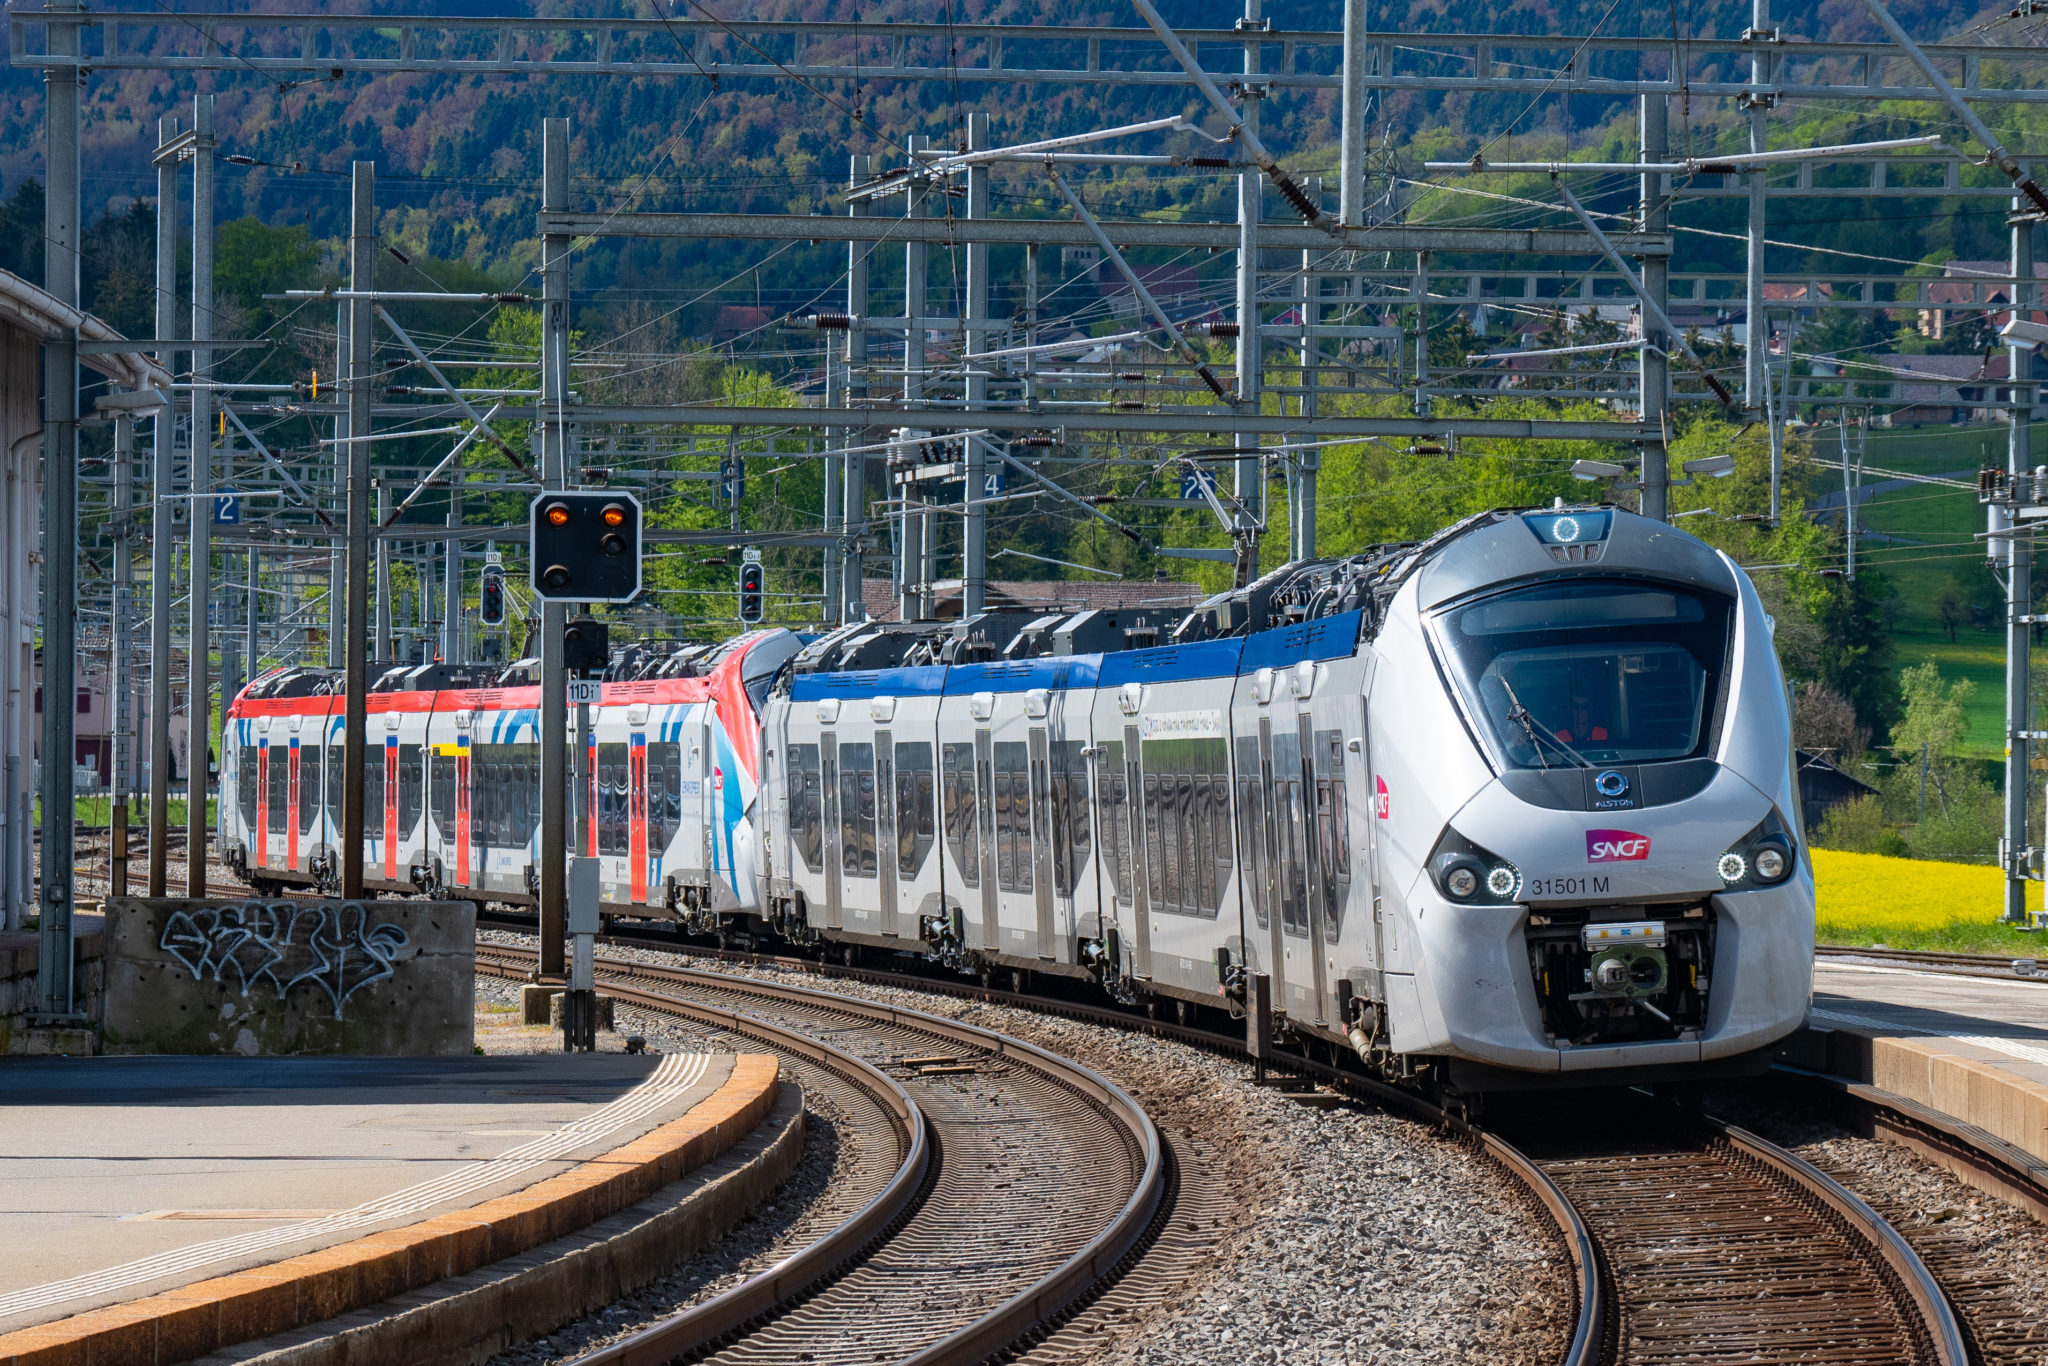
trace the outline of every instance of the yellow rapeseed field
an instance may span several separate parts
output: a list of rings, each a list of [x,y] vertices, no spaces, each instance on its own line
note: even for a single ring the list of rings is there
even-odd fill
[[[1817,885],[1817,929],[1822,942],[1870,942],[1895,938],[1911,939],[1982,927],[1988,930],[2002,913],[2002,873],[1994,867],[1815,849],[1811,850]],[[2043,905],[2043,884],[2034,882],[2029,889],[2029,905],[2038,911]]]

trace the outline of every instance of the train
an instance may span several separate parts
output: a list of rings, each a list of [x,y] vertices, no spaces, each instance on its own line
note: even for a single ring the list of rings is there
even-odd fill
[[[1788,694],[1756,587],[1730,558],[1682,530],[1614,506],[1558,504],[1472,515],[1426,539],[1289,564],[1189,609],[992,610],[948,621],[863,621],[816,633],[756,629],[716,645],[624,646],[605,671],[570,812],[580,845],[599,861],[606,913],[673,920],[681,932],[839,951],[918,955],[965,974],[1069,977],[1132,1005],[1270,1010],[1275,1033],[1351,1052],[1382,1074],[1469,1092],[1702,1077],[1757,1070],[1806,1017],[1811,991],[1815,885],[1799,807]],[[538,842],[538,662],[491,672],[434,662],[385,671],[368,696],[366,883],[379,891],[531,904]],[[266,895],[290,884],[332,887],[339,864],[341,685],[333,670],[290,667],[253,680],[225,717],[219,839],[230,867]]]

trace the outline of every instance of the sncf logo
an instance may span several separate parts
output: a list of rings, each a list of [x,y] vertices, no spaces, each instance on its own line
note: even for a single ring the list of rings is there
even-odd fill
[[[1586,835],[1588,861],[1593,863],[1647,859],[1651,844],[1650,837],[1627,831],[1602,829],[1588,831]]]

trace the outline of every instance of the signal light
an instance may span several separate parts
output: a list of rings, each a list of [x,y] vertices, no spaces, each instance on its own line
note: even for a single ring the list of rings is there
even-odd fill
[[[758,561],[748,561],[741,565],[738,584],[738,616],[743,623],[756,624],[763,620],[765,601],[765,569]]]
[[[506,603],[503,567],[495,564],[487,564],[483,570],[480,589],[479,618],[483,625],[493,627],[503,625],[506,619]]]
[[[631,494],[561,493],[544,495],[533,502],[530,518],[532,588],[543,599],[622,603],[637,597],[641,587],[641,507]]]

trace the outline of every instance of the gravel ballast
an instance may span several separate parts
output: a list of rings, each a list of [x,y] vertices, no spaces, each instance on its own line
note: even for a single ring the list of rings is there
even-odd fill
[[[606,946],[612,957],[690,966],[847,994],[963,1020],[1023,1039],[1092,1067],[1128,1091],[1145,1107],[1181,1161],[1182,1194],[1172,1230],[1126,1283],[1039,1346],[1028,1360],[1103,1362],[1115,1366],[1263,1362],[1391,1366],[1395,1363],[1533,1363],[1555,1361],[1572,1328],[1566,1261],[1507,1178],[1461,1145],[1412,1120],[1359,1105],[1310,1108],[1252,1083],[1249,1067],[1180,1043],[995,1004],[770,968],[724,964],[631,946]],[[507,1366],[558,1360],[731,1283],[807,1242],[802,1210],[818,1201],[834,1157],[807,1149],[805,1163],[776,1204],[742,1225],[709,1265],[689,1269],[605,1311],[602,1324],[582,1324],[493,1360]],[[703,1036],[680,1021],[621,1007],[618,1024],[660,1048],[705,1046]],[[483,941],[530,947],[531,937],[494,929],[479,932]],[[515,986],[479,979],[479,997]]]

